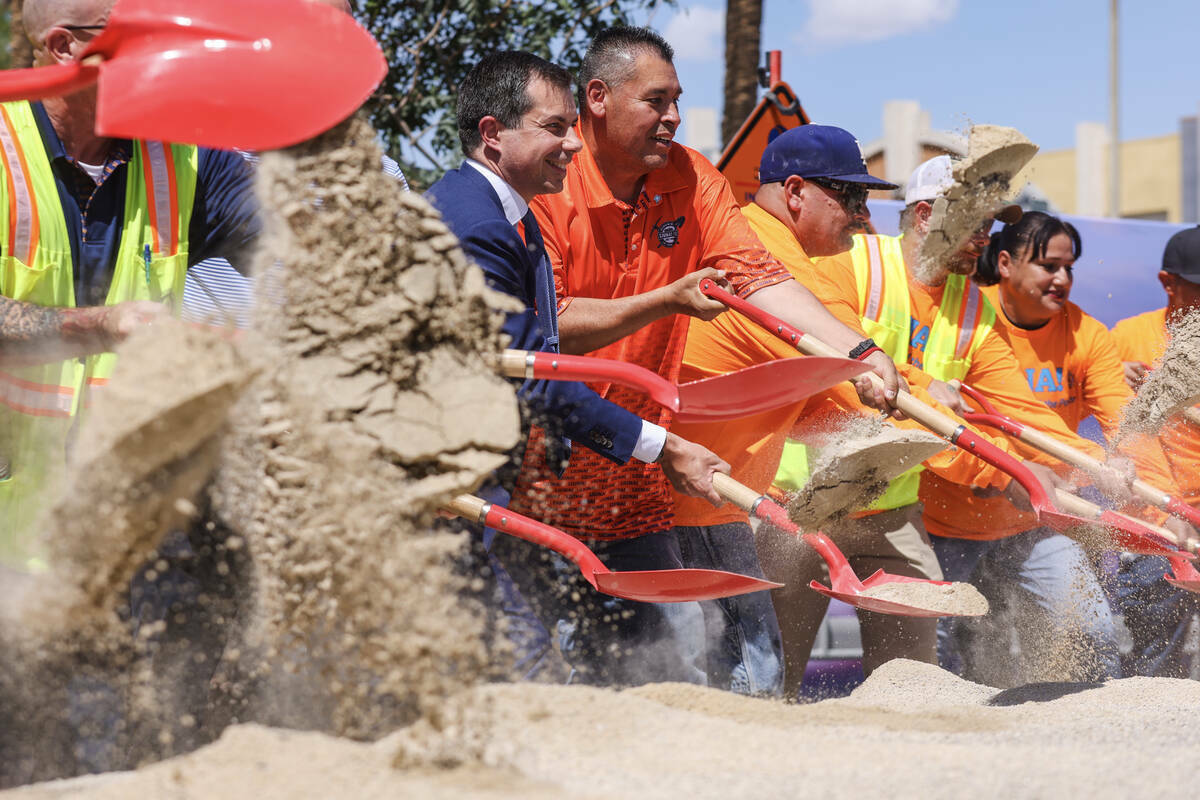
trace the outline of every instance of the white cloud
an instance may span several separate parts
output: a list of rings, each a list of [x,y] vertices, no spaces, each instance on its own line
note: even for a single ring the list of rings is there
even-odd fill
[[[723,10],[698,6],[690,8],[684,8],[677,12],[662,30],[662,36],[674,47],[676,61],[709,61],[723,58],[725,18]]]
[[[872,42],[906,34],[949,21],[957,12],[958,0],[810,0],[811,15],[802,31],[796,38],[800,43],[831,45]]]

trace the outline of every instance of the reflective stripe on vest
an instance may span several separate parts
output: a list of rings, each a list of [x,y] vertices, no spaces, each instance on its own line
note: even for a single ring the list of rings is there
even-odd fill
[[[174,163],[162,142],[138,142],[143,160],[143,172],[147,196],[150,200],[148,210],[153,241],[152,249],[156,254],[173,255],[178,251],[178,211],[177,207]]]
[[[898,364],[908,363],[911,328],[911,302],[900,237],[856,235],[851,253],[865,332]],[[926,345],[923,371],[939,380],[963,379],[969,370],[972,356],[995,324],[995,312],[978,287],[965,276],[949,275]],[[789,439],[775,483],[784,491],[796,491],[806,482],[809,473],[807,448]],[[867,508],[875,510],[899,508],[916,502],[922,466],[918,466],[895,478],[882,496]]]
[[[71,417],[73,408],[74,390],[70,387],[36,383],[22,379],[5,371],[0,371],[0,403],[17,412],[28,415],[39,416]]]
[[[0,128],[0,146],[2,144],[5,175],[9,199],[8,218],[9,225],[8,238],[12,255],[27,264],[31,264],[38,239],[38,207],[36,198],[27,180],[29,170],[17,131],[7,108],[0,106],[0,114],[3,118]]]

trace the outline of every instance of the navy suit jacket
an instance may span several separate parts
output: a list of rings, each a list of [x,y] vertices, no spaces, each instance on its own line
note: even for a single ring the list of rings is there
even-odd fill
[[[526,216],[526,245],[514,225],[507,221],[500,199],[489,182],[467,163],[445,174],[426,194],[460,242],[465,254],[482,269],[490,287],[520,300],[526,310],[508,314],[502,330],[511,337],[510,347],[525,350],[557,352],[557,343],[549,344],[538,313],[557,316],[557,308],[538,309],[539,273],[553,281],[540,233],[531,214]],[[525,380],[518,390],[526,425],[531,422],[545,428],[548,436],[564,436],[622,465],[629,459],[642,430],[642,418],[604,399],[580,382]]]

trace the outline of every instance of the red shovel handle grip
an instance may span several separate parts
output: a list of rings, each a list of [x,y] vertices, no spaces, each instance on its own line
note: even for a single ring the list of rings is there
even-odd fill
[[[951,439],[952,443],[970,452],[986,462],[1012,476],[1029,493],[1031,504],[1036,511],[1040,509],[1055,510],[1054,505],[1040,482],[1020,460],[1005,452],[967,428],[960,426]]]
[[[0,71],[0,102],[20,100],[35,100],[53,96],[65,95],[95,83],[99,74],[98,67],[77,62],[69,64]]]
[[[605,573],[609,571],[594,553],[579,540],[557,529],[515,513],[493,504],[484,517],[484,524],[497,530],[558,552],[576,564],[581,570],[585,578],[595,587],[595,573]]]
[[[840,592],[855,593],[862,592],[863,586],[845,556],[828,537],[820,532],[803,534],[801,538],[819,554],[826,563],[829,570],[831,587]]]
[[[678,387],[650,370],[635,364],[610,359],[536,351],[506,350],[501,357],[501,368],[505,375],[546,380],[607,381],[643,391],[662,406],[677,413],[680,408]]]
[[[1177,497],[1170,497],[1166,505],[1166,510],[1175,515],[1185,520],[1194,526],[1200,527],[1200,511],[1186,503]]]
[[[595,574],[610,572],[594,553],[579,540],[562,531],[485,501],[472,495],[461,495],[446,504],[446,509],[474,523],[487,525],[499,531],[547,548],[559,553],[573,562],[579,567],[585,579],[595,587]]]
[[[706,278],[701,281],[698,287],[701,292],[710,298],[718,301],[750,318],[762,326],[772,330],[779,338],[789,341],[800,350],[800,342],[805,337],[805,333],[749,302],[723,289],[710,279]],[[834,352],[833,355],[843,356],[845,354]]]
[[[960,383],[959,389],[961,393],[967,396],[983,413],[998,416],[1002,416],[996,408],[983,394],[969,385]]]
[[[713,473],[712,479],[714,488],[721,497],[744,511],[793,535],[799,534],[799,528],[790,520],[785,509],[765,495],[761,495],[753,489],[740,483],[724,473]]]

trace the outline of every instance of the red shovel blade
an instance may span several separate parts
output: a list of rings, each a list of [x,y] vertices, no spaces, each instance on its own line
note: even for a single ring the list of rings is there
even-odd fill
[[[729,373],[682,384],[678,387],[680,408],[676,418],[687,423],[740,418],[800,402],[813,395],[870,370],[870,366],[851,359],[810,356],[780,359]]]
[[[579,567],[584,578],[598,590],[614,596],[645,602],[676,602],[718,599],[768,589],[778,588],[783,585],[741,574],[701,569],[683,569],[619,572],[611,572],[587,546],[569,534],[498,506],[489,505],[482,521],[497,530],[548,548],[571,560]]]
[[[946,616],[973,616],[968,614],[950,614],[945,612],[908,605],[880,598],[865,596],[856,592],[847,592],[829,588],[814,579],[809,585],[812,589],[825,596],[837,599],[855,607],[874,612],[892,615],[928,618]],[[950,585],[946,582],[928,581],[883,573],[885,580],[875,580],[881,575],[880,570],[863,584],[867,589],[882,583],[912,581],[922,582],[934,585]]]
[[[117,0],[107,26],[83,55],[100,54],[96,129],[100,135],[192,143],[215,147],[262,150],[283,147],[310,138],[350,116],[368,97],[386,73],[387,63],[371,35],[344,13],[320,3],[283,0]]]
[[[949,582],[928,580],[904,576],[893,575],[880,570],[861,583],[844,555],[828,537],[820,533],[809,533],[802,536],[803,540],[817,551],[828,565],[831,583],[829,588],[815,580],[810,582],[809,587],[825,596],[838,599],[857,608],[885,614],[918,617],[971,616],[975,614],[953,613],[941,610],[902,603],[895,600],[865,596],[863,592],[884,584],[895,583],[916,583],[934,586],[950,586]]]
[[[780,588],[782,584],[741,574],[708,569],[676,569],[668,570],[609,572],[594,574],[596,588],[611,595],[649,602],[672,602],[712,600],[759,591]]]
[[[1200,593],[1200,573],[1189,559],[1183,558],[1176,555],[1168,556],[1171,566],[1171,572],[1164,575],[1164,579],[1173,585],[1190,592]]]

